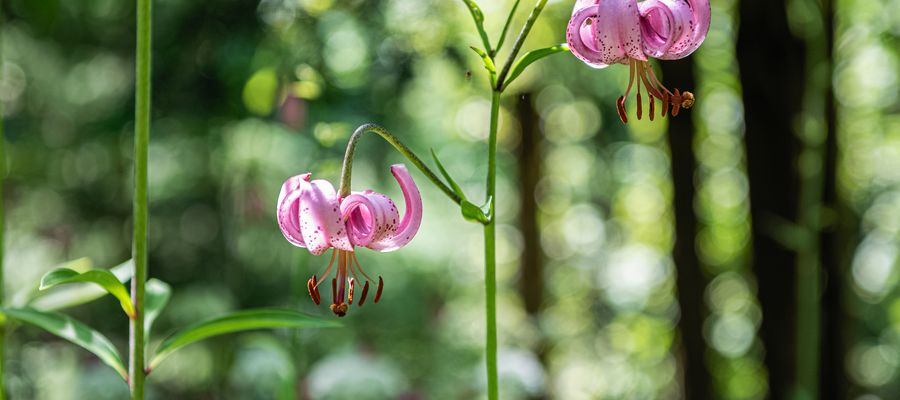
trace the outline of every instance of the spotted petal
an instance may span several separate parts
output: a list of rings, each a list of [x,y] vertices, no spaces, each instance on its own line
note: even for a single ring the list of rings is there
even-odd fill
[[[629,64],[628,59],[646,60],[641,43],[640,19],[637,2],[633,0],[596,0],[592,1],[578,1],[567,28],[567,42],[573,54],[580,59],[592,66],[600,68],[616,63]]]
[[[308,250],[315,255],[320,255],[331,247],[349,251],[353,250],[342,222],[338,197],[332,184],[324,180],[314,180],[307,183],[307,186],[300,196],[299,205],[299,227],[304,241]]]
[[[354,193],[345,198],[341,204],[341,212],[345,221],[351,243],[355,246],[369,246],[373,241],[378,242],[389,238],[395,233],[399,220],[399,213],[396,206],[392,200],[383,194],[369,190],[362,192]]]
[[[679,59],[687,56],[693,52],[701,45],[709,30],[711,13],[709,0],[646,0],[639,4],[641,24],[641,31],[643,39],[643,48],[648,56],[666,60]]]
[[[283,183],[278,199],[276,212],[278,224],[281,231],[285,238],[292,244],[299,247],[307,247],[300,232],[299,217],[299,200],[304,191],[309,185],[308,181],[311,175],[310,173],[306,173],[289,178]]]
[[[403,192],[406,210],[402,219],[394,229],[392,235],[383,238],[379,240],[373,240],[367,247],[377,251],[386,252],[397,250],[410,242],[417,232],[421,224],[423,211],[421,194],[405,166],[402,164],[396,164],[391,167],[391,171],[400,186],[402,192]]]

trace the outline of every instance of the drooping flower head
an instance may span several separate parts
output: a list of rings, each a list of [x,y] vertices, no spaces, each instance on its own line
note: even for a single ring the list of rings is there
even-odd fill
[[[286,239],[295,246],[306,248],[314,255],[321,255],[329,249],[333,249],[331,261],[321,279],[313,275],[308,282],[309,293],[315,304],[320,304],[321,298],[318,286],[326,280],[337,260],[336,277],[331,280],[333,300],[331,310],[339,316],[344,316],[353,302],[360,275],[365,282],[357,302],[362,307],[367,297],[370,285],[376,283],[362,268],[357,259],[354,249],[358,246],[366,247],[380,252],[394,251],[406,245],[418,231],[422,217],[422,202],[420,193],[405,166],[397,163],[390,168],[403,193],[406,209],[402,219],[394,202],[386,195],[369,190],[353,193],[343,198],[339,196],[330,182],[323,180],[310,180],[311,174],[307,173],[291,177],[283,184],[277,206],[277,217],[280,229]],[[380,301],[383,288],[383,279],[379,276],[373,302]]]
[[[686,57],[698,48],[708,33],[710,22],[710,9],[709,0],[646,0],[639,3],[635,0],[577,0],[567,30],[567,41],[573,54],[586,63],[599,69],[614,64],[624,64],[629,66],[630,72],[629,84],[625,94],[617,99],[617,109],[623,122],[627,123],[625,102],[635,81],[637,81],[637,118],[641,119],[642,110],[641,87],[645,87],[649,96],[649,118],[653,121],[655,110],[655,98],[662,102],[662,116],[665,116],[670,105],[672,116],[677,115],[680,108],[690,108],[695,101],[692,92],[671,91],[661,84],[647,58],[670,60]]]

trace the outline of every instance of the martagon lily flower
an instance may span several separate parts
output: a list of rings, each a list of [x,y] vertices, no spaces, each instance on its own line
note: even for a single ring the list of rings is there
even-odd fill
[[[625,94],[617,99],[617,109],[622,123],[627,123],[625,102],[636,79],[637,82],[637,118],[642,119],[641,85],[645,87],[649,97],[649,119],[653,121],[655,110],[655,98],[662,102],[661,116],[665,116],[670,105],[672,115],[676,116],[681,108],[690,108],[694,102],[694,96],[690,91],[668,90],[657,77],[647,59],[673,60],[686,57],[699,47],[707,35],[710,24],[710,0],[646,0],[639,3],[635,0],[577,0],[567,30],[567,41],[573,54],[589,65],[600,69],[616,63],[628,65],[630,70],[629,82]]]
[[[367,298],[371,282],[378,285],[373,300],[376,304],[381,298],[384,285],[382,278],[372,279],[362,268],[356,257],[355,248],[359,246],[382,252],[395,251],[410,242],[418,230],[422,219],[422,201],[420,192],[404,165],[396,164],[390,168],[403,193],[406,209],[402,220],[394,202],[386,195],[369,190],[353,193],[343,198],[339,196],[330,182],[323,180],[310,180],[311,174],[307,173],[291,177],[283,184],[277,205],[277,217],[280,229],[286,239],[293,245],[305,248],[314,255],[320,255],[333,248],[330,264],[320,279],[313,275],[308,282],[308,290],[313,302],[320,305],[321,297],[318,287],[329,277],[336,260],[337,264],[336,277],[331,279],[333,301],[330,307],[337,316],[344,316],[355,299],[360,308]],[[361,276],[366,281],[357,300],[355,295]]]

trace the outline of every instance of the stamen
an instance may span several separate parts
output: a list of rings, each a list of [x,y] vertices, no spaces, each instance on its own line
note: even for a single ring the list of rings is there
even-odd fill
[[[654,120],[655,110],[655,98],[652,96],[650,96],[649,101],[649,111],[648,116],[651,122]]]
[[[667,114],[670,101],[670,96],[668,92],[665,92],[662,100],[661,115],[664,118]]]
[[[652,68],[648,68],[649,72],[648,75],[650,79],[654,86],[660,88],[664,93],[668,93],[671,97],[672,94],[661,82],[656,76],[654,71]]]
[[[650,95],[655,97],[661,99],[663,98],[663,94],[657,86],[661,86],[656,84],[655,84],[648,78],[648,74],[652,73],[652,66],[647,63],[643,63],[644,69],[643,67],[640,73],[640,77]]]
[[[628,120],[627,117],[624,103],[625,99],[625,96],[621,96],[617,99],[616,104],[616,106],[620,119],[623,123],[627,124]]]
[[[626,91],[624,95],[627,98],[633,85],[636,71],[637,69],[637,61],[633,59],[630,61],[629,68],[629,82]]]
[[[642,116],[642,101],[640,88],[641,86],[639,83],[638,88],[638,92],[636,98],[637,101],[636,114],[638,120],[641,120]]]
[[[308,289],[310,296],[316,305],[320,305],[320,296],[316,285],[317,279],[315,273],[308,281]]]
[[[374,279],[367,275],[365,271],[362,268],[357,259],[355,255],[355,253],[351,253],[352,260],[353,260],[356,265],[356,267],[363,276],[369,281],[375,282],[374,281]]]
[[[369,288],[369,283],[370,282],[366,281],[365,285],[364,285],[360,299],[358,303],[358,307],[362,307],[367,297],[368,292]]]
[[[354,290],[355,282],[354,278],[349,278],[349,283],[348,300],[348,304],[351,305],[353,304]]]
[[[367,302],[366,301],[366,295],[369,294],[369,281],[366,281],[366,283],[363,287],[363,293],[359,298],[359,302],[358,306],[362,307],[363,303]]]
[[[381,297],[383,289],[383,281],[382,277],[379,276],[378,283],[378,285],[373,302],[377,304],[379,301]]]
[[[333,250],[331,259],[327,268],[321,279],[316,282],[316,288],[328,277],[330,273],[336,257],[337,253],[337,249]]]

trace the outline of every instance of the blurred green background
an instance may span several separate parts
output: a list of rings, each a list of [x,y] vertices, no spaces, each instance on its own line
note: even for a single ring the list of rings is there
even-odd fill
[[[698,105],[677,118],[690,126],[689,138],[688,208],[676,211],[672,160],[685,154],[670,148],[669,120],[619,122],[613,105],[628,80],[624,66],[595,71],[565,53],[537,63],[508,90],[501,109],[498,254],[501,396],[508,399],[784,398],[793,389],[773,353],[776,348],[792,349],[804,331],[823,336],[819,365],[823,398],[900,399],[900,98],[900,0],[771,1],[713,0],[712,28],[704,46],[689,60],[677,62],[692,77]],[[155,331],[163,332],[231,310],[265,306],[286,307],[328,316],[328,308],[315,306],[306,293],[306,280],[329,262],[286,243],[275,224],[274,205],[283,179],[305,171],[336,183],[346,141],[355,127],[368,121],[384,125],[422,156],[432,147],[471,198],[482,198],[490,101],[481,61],[466,47],[480,43],[463,3],[443,0],[222,0],[202,2],[159,0],[154,3],[153,116],[150,155],[150,274],[173,285],[174,294]],[[8,295],[33,290],[40,275],[65,261],[87,256],[98,266],[114,266],[130,257],[135,7],[128,1],[7,0],[2,3],[2,77],[0,92],[8,157],[6,265]],[[186,348],[149,376],[151,399],[467,399],[484,397],[482,232],[460,218],[456,207],[415,171],[427,209],[419,236],[403,250],[383,255],[361,249],[359,261],[386,281],[383,301],[350,312],[343,329],[261,332],[222,337]],[[125,399],[127,385],[89,353],[26,326],[9,337],[9,389],[14,399]],[[802,211],[812,205],[818,216],[813,235],[794,232],[810,227],[751,209],[751,192],[776,197],[786,192],[751,170],[768,158],[791,165],[782,174],[797,177],[798,186],[824,181],[823,196],[778,198],[772,201]],[[354,170],[354,187],[400,196],[387,168],[403,158],[375,136],[363,138]],[[754,59],[742,49],[780,45],[755,34],[768,26],[740,24],[753,19],[751,3],[773,4],[784,13],[786,28],[807,51]],[[811,326],[801,324],[807,309],[789,284],[784,305],[767,297],[769,283],[793,282],[806,254],[818,259],[823,302],[814,302],[825,318]],[[121,348],[127,347],[127,325],[112,297],[74,308],[71,314],[105,333]],[[767,100],[747,97],[761,90],[774,96],[796,92],[802,100],[785,131],[753,131],[754,121],[775,117],[750,111]],[[529,38],[526,49],[561,43],[573,1],[551,1]],[[753,62],[787,65],[805,59],[800,81],[744,90]],[[512,0],[481,0],[488,32],[499,32]],[[689,264],[679,263],[676,215],[692,217]],[[757,234],[776,237],[798,262],[769,262]],[[789,147],[772,140],[771,151],[745,146],[746,137],[791,139]],[[767,320],[772,303],[794,314]],[[512,26],[520,26],[531,4],[525,1]],[[817,7],[827,3],[825,18],[815,20]],[[839,247],[841,257],[822,254]]]

